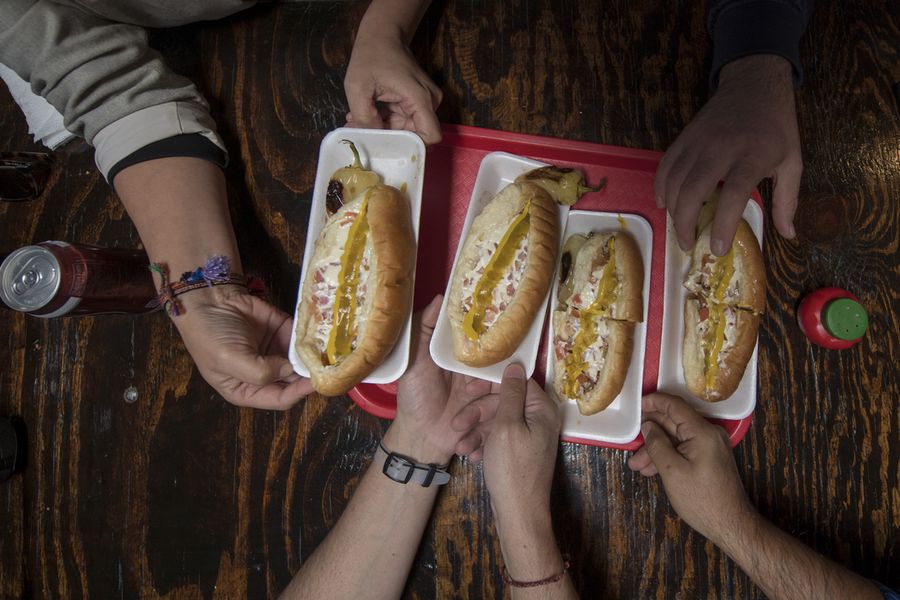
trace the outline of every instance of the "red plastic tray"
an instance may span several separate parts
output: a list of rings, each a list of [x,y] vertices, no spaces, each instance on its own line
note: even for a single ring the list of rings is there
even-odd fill
[[[662,313],[666,225],[665,211],[656,208],[653,198],[653,177],[662,154],[658,152],[505,132],[458,125],[443,125],[443,142],[428,149],[425,177],[414,303],[414,310],[422,309],[436,295],[445,291],[474,183],[482,158],[490,152],[504,151],[560,166],[576,167],[585,173],[588,182],[594,184],[605,176],[607,183],[602,192],[586,195],[573,209],[637,213],[649,221],[654,232],[646,349],[642,389],[645,394],[657,389]],[[393,419],[396,413],[396,385],[360,384],[348,393],[363,410],[381,418]],[[725,428],[734,446],[743,438],[749,426],[752,415],[740,420],[710,420]],[[628,444],[612,444],[562,436],[564,441],[634,451],[644,443],[640,435]],[[543,366],[546,362],[546,344],[542,344],[535,377],[543,381]],[[761,204],[758,194],[754,192],[754,200]]]

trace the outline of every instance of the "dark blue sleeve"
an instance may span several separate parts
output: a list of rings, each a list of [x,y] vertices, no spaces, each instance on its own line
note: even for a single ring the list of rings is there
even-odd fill
[[[873,582],[879,589],[885,599],[886,600],[900,600],[900,592],[891,589],[877,582]]]
[[[792,62],[796,86],[802,82],[803,75],[799,55],[799,44],[812,12],[813,0],[708,0],[707,13],[707,27],[713,42],[713,61],[710,77],[711,88],[717,87],[721,68],[730,61],[746,56],[757,54],[773,54],[781,56]]]

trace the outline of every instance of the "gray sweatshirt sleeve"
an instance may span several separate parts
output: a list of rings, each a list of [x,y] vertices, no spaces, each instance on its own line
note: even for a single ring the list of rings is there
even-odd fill
[[[714,88],[718,86],[719,74],[724,65],[738,58],[755,54],[773,54],[781,56],[792,62],[796,86],[801,83],[803,75],[799,54],[799,44],[813,9],[813,0],[708,0],[707,13],[707,27],[713,41],[713,62],[710,74],[710,85]]]
[[[0,5],[0,61],[29,83],[34,92],[43,97],[63,115],[66,128],[96,147],[96,163],[106,178],[111,167],[127,156],[151,143],[181,134],[200,134],[224,150],[204,98],[190,81],[170,71],[163,63],[159,54],[148,47],[146,33],[141,27],[113,22],[48,0],[1,0]]]

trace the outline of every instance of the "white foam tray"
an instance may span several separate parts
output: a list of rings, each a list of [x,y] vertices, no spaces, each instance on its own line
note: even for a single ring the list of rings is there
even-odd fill
[[[633,355],[621,392],[604,411],[587,416],[581,414],[575,400],[567,400],[561,404],[563,437],[621,444],[631,442],[639,434],[641,419],[641,400],[648,314],[653,233],[649,222],[641,216],[632,214],[574,210],[569,213],[564,240],[573,235],[592,232],[607,233],[624,229],[633,237],[638,246],[644,268],[643,294],[643,322],[635,324]],[[553,348],[554,331],[551,318],[547,341],[546,390],[553,395],[551,391],[555,370],[555,362]],[[552,295],[551,311],[557,307],[559,277],[555,277]]]
[[[678,245],[673,223],[670,215],[667,220],[667,233],[663,317],[660,351],[658,390],[683,397],[700,413],[713,418],[738,420],[752,414],[756,404],[757,390],[757,374],[758,340],[738,388],[729,398],[718,402],[708,402],[695,397],[689,392],[684,379],[682,363],[682,348],[684,325],[684,305],[687,291],[682,284],[690,268],[691,258],[690,254],[683,252]],[[762,246],[763,215],[760,206],[751,199],[747,204],[743,215]]]
[[[512,355],[505,360],[487,367],[475,368],[459,362],[454,355],[450,320],[447,314],[447,306],[450,286],[449,281],[430,347],[430,352],[435,363],[444,369],[499,383],[506,366],[513,363],[522,364],[528,378],[533,374],[541,339],[541,334],[548,304],[549,290],[524,340]],[[480,165],[454,261],[454,274],[457,267],[458,258],[473,220],[499,191],[524,172],[547,165],[542,163],[503,152],[494,152],[485,156]],[[564,228],[569,210],[569,206],[559,206],[560,233]],[[558,243],[562,244],[562,234]]]
[[[309,371],[296,352],[296,323],[300,301],[300,295],[317,239],[326,222],[325,204],[328,182],[335,171],[352,163],[352,154],[348,146],[340,141],[345,139],[353,142],[360,154],[363,167],[378,173],[385,184],[401,189],[406,185],[406,195],[410,202],[412,226],[416,242],[418,242],[420,217],[426,152],[423,142],[415,133],[404,131],[339,128],[326,135],[321,144],[317,172],[295,313],[295,322],[289,352],[289,358],[296,372],[303,376],[309,376]],[[385,361],[363,380],[370,383],[388,383],[397,380],[406,370],[409,358],[411,319],[411,311],[396,345]]]

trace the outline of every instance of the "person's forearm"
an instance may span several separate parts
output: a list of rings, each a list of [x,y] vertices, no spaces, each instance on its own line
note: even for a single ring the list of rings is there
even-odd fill
[[[195,269],[211,256],[217,254],[229,256],[233,270],[240,271],[241,264],[229,214],[224,176],[220,168],[207,160],[189,157],[170,157],[138,163],[120,171],[113,182],[116,191],[135,225],[151,261],[167,264],[171,276],[177,278],[182,272]]]
[[[549,510],[524,515],[521,511],[512,511],[510,515],[495,511],[497,528],[507,573],[512,580],[519,582],[528,582],[542,580],[564,572],[564,561],[558,549],[553,530]],[[578,598],[568,573],[566,572],[558,581],[534,587],[510,587],[512,600],[524,600],[542,598],[559,599]]]
[[[382,473],[380,464],[372,464],[368,468],[350,502],[336,525],[301,568],[282,595],[283,599],[391,599],[400,597],[439,489],[436,485],[425,488],[413,483],[403,484],[393,481]],[[419,462],[445,464],[450,457],[435,452],[407,434],[395,423],[386,434],[384,443],[390,450],[415,459]]]
[[[390,35],[398,34],[405,45],[409,44],[413,37],[417,27],[428,7],[430,0],[372,0],[372,1],[359,26],[358,37]]]
[[[745,573],[773,600],[788,599],[793,600],[831,598],[853,598],[859,600],[882,600],[882,595],[870,581],[825,558],[776,526],[754,511],[750,513],[728,533],[712,540],[734,560]]]
[[[195,270],[213,255],[229,256],[232,272],[242,272],[241,262],[229,213],[224,175],[218,166],[204,159],[189,157],[169,157],[137,163],[122,170],[114,179],[114,188],[138,231],[150,261],[165,264],[171,281],[177,280],[184,272]],[[195,319],[196,313],[191,307],[210,303],[214,304],[233,294],[242,292],[237,286],[226,285],[195,290],[178,298],[179,305],[188,309],[173,321],[192,352],[189,331],[204,327],[203,323]],[[158,286],[160,277],[153,275]]]

